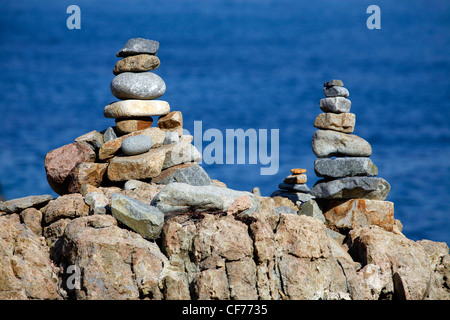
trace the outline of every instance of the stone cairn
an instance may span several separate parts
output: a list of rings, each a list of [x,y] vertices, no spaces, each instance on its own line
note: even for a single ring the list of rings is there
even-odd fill
[[[161,184],[167,184],[171,182],[181,182],[193,185],[212,185],[209,175],[196,163],[201,160],[201,153],[191,144],[193,137],[189,135],[183,135],[183,119],[180,111],[170,111],[169,103],[162,100],[156,100],[166,92],[166,85],[159,76],[151,72],[159,67],[160,61],[156,55],[159,48],[159,42],[140,38],[134,38],[129,40],[116,56],[122,58],[115,66],[113,72],[115,76],[111,83],[111,93],[120,100],[107,105],[104,109],[104,117],[115,119],[115,125],[100,132],[94,130],[79,137],[72,143],[49,152],[45,159],[45,167],[48,181],[53,190],[60,195],[81,192],[83,187],[120,186],[126,188],[136,188],[140,181]],[[154,116],[158,116],[157,126],[152,126]]]
[[[348,98],[349,93],[341,80],[332,80],[325,83],[323,91],[326,98],[320,100],[320,107],[323,112],[317,116],[314,125],[318,129],[314,134],[312,140],[312,149],[317,158],[314,165],[316,175],[322,178],[311,189],[311,194],[319,204],[323,211],[326,222],[331,227],[345,232],[361,225],[377,225],[391,231],[395,228],[397,222],[393,217],[394,207],[393,203],[385,200],[390,190],[389,182],[377,176],[379,171],[370,158],[372,151],[371,145],[365,140],[356,135],[350,134],[354,131],[355,123],[355,114],[350,113],[351,102]]]

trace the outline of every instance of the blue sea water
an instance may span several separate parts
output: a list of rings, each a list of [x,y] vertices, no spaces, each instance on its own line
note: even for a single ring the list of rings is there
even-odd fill
[[[372,159],[379,169],[379,175],[392,184],[388,200],[395,202],[395,217],[404,223],[403,232],[408,238],[450,242],[450,3],[446,1],[371,1],[358,0],[338,1],[235,0],[223,1],[200,0],[124,1],[60,0],[38,1],[0,1],[0,181],[4,198],[13,198],[35,194],[53,193],[46,182],[43,160],[48,151],[73,141],[76,137],[93,130],[100,131],[115,123],[103,117],[103,107],[114,100],[109,88],[117,52],[130,37],[141,37],[159,40],[161,66],[155,72],[166,81],[167,91],[162,98],[170,103],[172,110],[182,110],[186,129],[194,132],[194,121],[202,121],[203,129],[216,128],[225,133],[225,129],[279,129],[279,172],[270,176],[260,175],[261,164],[233,165],[202,165],[212,177],[223,181],[231,188],[247,191],[258,185],[265,196],[270,195],[293,167],[307,168],[310,188],[316,181],[311,139],[315,129],[312,124],[318,114],[323,82],[333,78],[342,79],[349,90],[353,113],[357,116],[355,133],[371,143],[373,151]],[[77,4],[81,10],[81,30],[69,30],[66,26],[67,6]],[[381,30],[368,30],[366,8],[374,3],[381,8]]]

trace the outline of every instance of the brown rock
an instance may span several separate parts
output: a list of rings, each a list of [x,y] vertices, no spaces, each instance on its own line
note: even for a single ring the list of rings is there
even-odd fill
[[[172,150],[174,145],[166,145],[159,148],[151,149],[146,153],[134,156],[115,156],[110,162],[107,171],[108,179],[112,181],[125,181],[133,179],[139,180],[151,178],[158,176],[161,172],[164,162],[166,158],[166,154]]]
[[[293,169],[291,169],[292,176],[293,175],[298,175],[303,174],[307,172],[307,169],[295,168]]]
[[[40,195],[38,196],[30,196],[19,198],[8,200],[9,201],[0,202],[0,212],[13,213],[18,213],[25,209],[33,207],[39,208],[47,204],[50,200],[54,200],[52,195]]]
[[[156,69],[160,66],[160,61],[158,57],[154,55],[142,54],[130,56],[118,61],[115,66],[113,70],[114,76],[124,72],[140,72],[151,71]]]
[[[291,175],[287,177],[283,180],[284,183],[289,184],[305,184],[307,181],[307,176],[304,174],[301,174],[297,175]]]
[[[76,299],[84,299],[95,300],[100,299],[115,300],[144,298],[159,299],[163,298],[162,288],[165,274],[169,273],[170,267],[168,260],[161,252],[156,244],[143,239],[140,235],[118,227],[115,219],[108,215],[95,215],[76,219],[70,222],[67,226],[64,233],[63,253],[64,265],[76,265],[82,270],[81,275],[80,287],[67,292]]]
[[[6,215],[0,216],[0,300],[13,299],[62,299],[57,286],[58,280],[55,270],[52,265],[47,249],[36,234],[29,229],[26,225],[20,223],[19,215],[15,214]]]
[[[36,235],[41,236],[42,234],[42,225],[41,227],[42,220],[42,212],[34,208],[29,208],[24,210],[20,213],[20,218],[22,222],[26,224],[28,228],[32,230]]]
[[[102,182],[104,173],[105,173],[108,166],[108,163],[98,163],[82,162],[77,164],[70,174],[70,183],[68,189],[68,193],[79,193],[83,185],[90,185],[96,187],[100,186]]]
[[[227,213],[230,214],[237,214],[250,208],[251,208],[252,204],[248,196],[246,195],[245,195],[238,197],[228,208]]]
[[[298,211],[298,207],[290,200],[288,198],[279,196],[276,196],[271,199],[273,199],[275,203],[275,207],[284,206],[288,207],[292,209],[297,212]]]
[[[106,160],[112,158],[114,155],[121,147],[123,140],[129,137],[137,135],[145,135],[151,138],[153,143],[152,148],[160,147],[163,143],[165,138],[165,133],[158,128],[149,128],[147,129],[133,132],[115,139],[109,141],[102,146],[99,151],[99,160]]]
[[[352,200],[340,201],[330,201],[326,202],[324,215],[328,225],[335,227],[342,231],[348,231],[363,226],[376,225],[381,227],[388,231],[392,231],[395,224],[394,219],[394,203],[387,201],[370,200],[362,199],[350,199]]]
[[[183,122],[182,113],[179,111],[173,111],[168,114],[159,118],[158,121],[158,127],[161,129],[173,129],[178,128],[183,126]]]
[[[128,134],[136,131],[145,130],[145,129],[150,128],[153,122],[153,118],[151,117],[143,117],[139,118],[127,118],[117,119],[115,120],[116,128],[120,134]]]
[[[55,192],[61,195],[67,193],[70,180],[70,174],[77,164],[83,162],[94,162],[96,156],[94,151],[84,143],[74,142],[74,143],[63,146],[48,153],[45,158],[45,168],[49,185]]]
[[[317,117],[314,123],[314,127],[321,129],[332,130],[345,133],[352,133],[354,130],[355,122],[356,118],[354,113],[342,113],[338,114],[334,113],[320,113]]]
[[[363,283],[364,290],[363,293],[366,298],[379,299],[380,297],[389,298],[420,300],[425,298],[429,294],[430,288],[430,281],[432,274],[430,266],[429,258],[423,246],[401,235],[398,235],[375,226],[363,227],[350,231],[349,236],[349,240],[350,252],[356,261],[360,261],[364,267],[370,264],[378,266],[371,268],[379,274],[371,281],[372,287],[375,279],[378,279],[378,296],[371,296],[370,285]]]
[[[68,218],[72,219],[78,217],[85,216],[89,214],[89,206],[85,202],[83,197],[81,194],[75,193],[61,196],[54,200],[49,203],[48,205],[41,209],[41,211],[43,214],[43,220],[45,225],[48,225],[60,219],[64,218]]]
[[[230,300],[229,291],[229,286],[226,271],[224,267],[221,268],[204,270],[196,277],[194,289],[196,293],[198,300]]]
[[[256,265],[253,259],[247,257],[242,260],[236,261],[231,261],[226,263],[226,268],[228,279],[228,283],[230,290],[230,298],[234,300],[258,300],[258,295],[256,287]]]

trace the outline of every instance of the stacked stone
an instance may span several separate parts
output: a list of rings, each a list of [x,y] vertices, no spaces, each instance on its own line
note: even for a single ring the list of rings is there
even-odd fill
[[[59,194],[79,192],[85,184],[95,187],[120,184],[130,180],[138,180],[166,185],[171,182],[180,182],[196,185],[212,185],[209,175],[196,163],[201,160],[201,153],[191,144],[193,137],[189,135],[183,135],[183,119],[180,111],[170,111],[169,102],[157,99],[165,93],[166,85],[159,76],[151,72],[159,67],[160,61],[156,55],[159,48],[159,42],[140,38],[134,38],[129,40],[115,56],[123,58],[115,65],[113,72],[116,76],[111,83],[111,93],[120,100],[107,105],[104,109],[104,117],[115,119],[115,125],[101,132],[95,130],[77,138],[74,143],[56,149],[48,153],[45,160],[47,178],[52,189]],[[154,116],[159,116],[157,126],[152,126]]]
[[[275,197],[279,196],[282,197],[287,198],[297,205],[297,207],[301,207],[304,203],[314,198],[309,194],[310,190],[306,183],[307,181],[306,169],[296,168],[291,169],[291,175],[287,176],[278,187],[282,190],[278,190],[271,194],[271,197]]]
[[[340,80],[332,80],[325,83],[323,91],[326,98],[320,100],[320,109],[325,112],[318,115],[314,123],[315,127],[319,129],[314,134],[312,140],[312,147],[314,154],[319,158],[315,160],[315,172],[317,176],[322,178],[311,188],[311,193],[322,207],[328,224],[340,230],[347,230],[352,229],[357,225],[367,225],[376,224],[389,230],[394,227],[393,210],[393,203],[384,201],[390,190],[389,182],[377,176],[379,171],[370,158],[372,151],[371,145],[365,140],[353,134],[355,123],[355,114],[349,112],[351,107],[351,102],[348,98],[349,93]]]

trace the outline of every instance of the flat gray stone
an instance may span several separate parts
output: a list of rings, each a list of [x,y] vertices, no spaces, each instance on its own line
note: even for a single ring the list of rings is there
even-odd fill
[[[37,196],[30,196],[19,198],[14,199],[2,202],[0,202],[0,212],[13,213],[17,213],[25,209],[33,207],[42,207],[50,201],[54,199],[52,195],[39,195]]]
[[[145,54],[156,55],[159,49],[159,42],[152,40],[141,38],[130,38],[127,42],[123,48],[115,55],[118,57],[126,57],[141,54]]]
[[[313,217],[325,223],[326,220],[322,212],[322,211],[315,200],[309,200],[302,205],[298,213],[300,215],[305,215]]]
[[[136,135],[127,138],[123,140],[121,147],[122,151],[123,152],[127,155],[136,155],[144,153],[150,150],[153,144],[152,139],[149,137],[145,135]]]
[[[159,238],[164,222],[164,215],[158,208],[143,203],[130,197],[115,193],[111,194],[111,209],[113,217],[145,238],[150,240]]]
[[[384,201],[390,192],[390,186],[388,182],[382,178],[372,177],[349,177],[336,180],[319,180],[311,189],[311,195],[315,196],[318,199],[359,199],[380,200]]]
[[[104,131],[103,136],[104,143],[106,143],[112,140],[117,139],[117,135],[113,127],[109,127]]]
[[[332,230],[328,228],[326,228],[326,231],[327,235],[334,239],[338,244],[342,245],[346,237],[346,236],[336,231]]]
[[[337,86],[343,87],[344,85],[342,81],[340,80],[332,80],[328,81],[324,83],[324,87],[328,87]]]
[[[157,183],[162,184],[167,184],[175,182],[181,183],[185,183],[190,185],[199,186],[204,186],[213,185],[213,183],[206,171],[202,167],[195,163],[194,165],[181,168],[172,173],[162,180]]]
[[[347,99],[343,97],[333,97],[329,98],[324,98],[320,100],[319,105],[320,109],[324,112],[339,113],[349,113],[351,108],[351,100]]]
[[[340,157],[344,156],[355,157],[369,157],[372,153],[371,145],[365,140],[355,135],[343,133],[331,130],[317,130],[314,134],[312,140],[312,149],[315,155],[320,158],[333,157],[333,156]]]
[[[352,158],[342,158],[330,159],[324,158],[316,159],[314,165],[315,172],[318,177],[331,178],[339,178],[357,176],[376,176],[378,173],[378,169],[373,163],[371,159],[363,157],[354,157]]]
[[[152,100],[160,97],[166,92],[166,86],[163,80],[157,75],[151,72],[134,73],[130,72],[125,72],[116,76],[111,83],[111,92],[116,98],[124,100],[129,99]]]
[[[275,208],[275,212],[277,215],[280,214],[297,214],[297,212],[293,209],[289,207],[285,206],[279,206]]]
[[[260,208],[260,204],[257,198],[251,192],[238,191],[222,187],[212,186],[194,186],[183,183],[170,183],[153,198],[152,204],[161,210],[168,217],[180,214],[190,214],[194,212],[226,212],[232,203],[241,196],[248,196],[252,206],[238,215],[245,217],[250,216]]]
[[[312,199],[314,199],[314,196],[310,194],[297,192],[292,192],[280,190],[276,190],[278,191],[273,192],[270,197],[274,197],[278,196],[287,198],[293,202],[295,205],[298,202],[304,203]]]
[[[323,91],[326,98],[327,97],[348,97],[349,95],[349,93],[347,89],[341,86],[334,86],[330,87],[324,87]]]
[[[294,184],[280,183],[278,187],[281,189],[291,191],[306,193],[309,193],[310,191],[309,187],[305,184]]]

